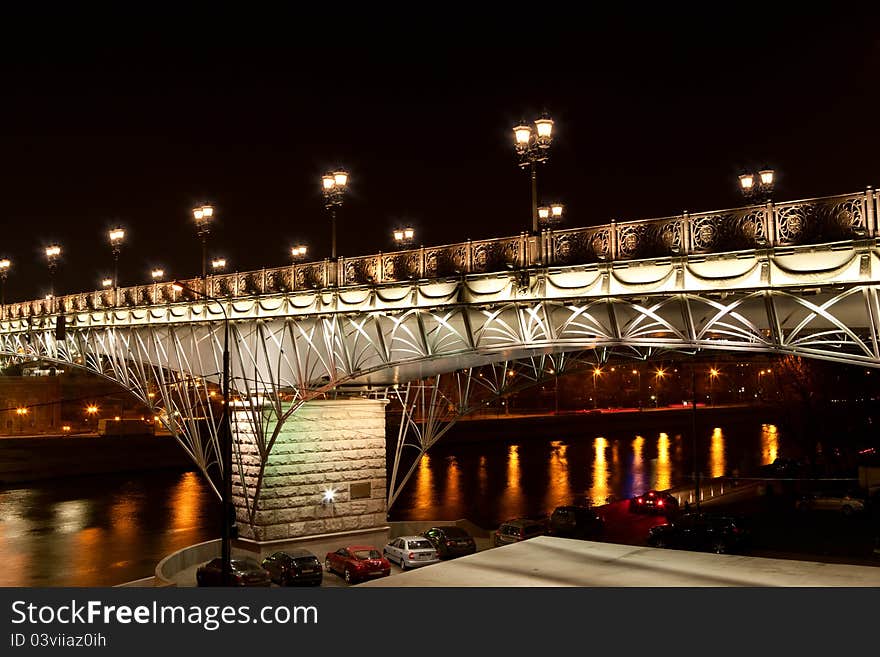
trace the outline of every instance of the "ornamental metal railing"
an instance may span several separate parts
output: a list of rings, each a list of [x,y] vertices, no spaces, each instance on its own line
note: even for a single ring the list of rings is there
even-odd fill
[[[878,234],[877,218],[880,193],[869,187],[865,192],[779,203],[769,203],[711,212],[689,213],[656,219],[613,221],[606,225],[560,230],[545,229],[538,235],[529,234],[396,251],[364,256],[295,264],[277,268],[209,276],[205,282],[208,295],[218,298],[235,298],[337,287],[374,285],[539,267],[566,266],[625,260],[663,258],[877,238]],[[145,285],[67,295],[54,298],[7,304],[2,317],[9,319],[60,313],[85,312],[174,303],[197,298],[192,292],[175,290],[170,282],[158,282]],[[201,278],[182,281],[187,287],[202,290]]]

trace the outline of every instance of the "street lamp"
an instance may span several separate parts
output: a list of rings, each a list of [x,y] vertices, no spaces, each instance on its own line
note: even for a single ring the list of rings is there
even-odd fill
[[[125,235],[124,229],[117,227],[108,232],[109,239],[114,260],[114,270],[112,282],[112,285],[115,290],[118,286],[118,261]]]
[[[349,174],[343,169],[323,175],[322,180],[322,191],[324,199],[325,208],[330,211],[331,217],[331,258],[335,261],[337,257],[336,220],[337,209],[342,206],[345,192],[346,191],[349,178]]]
[[[538,216],[539,226],[542,228],[551,228],[562,223],[564,214],[564,206],[558,203],[554,203],[549,206],[543,206],[538,208]]]
[[[164,277],[164,270],[160,268],[154,268],[151,272],[151,277],[154,282],[160,282]]]
[[[304,245],[296,245],[291,248],[291,257],[294,262],[300,262],[304,261],[307,255],[307,247]]]
[[[537,197],[537,164],[546,162],[549,157],[549,148],[552,142],[553,121],[545,115],[534,121],[534,129],[523,122],[513,128],[516,152],[519,158],[519,167],[530,172],[531,186],[532,232],[537,233],[539,229],[539,219]]]
[[[216,273],[221,272],[225,270],[227,265],[227,261],[223,258],[214,258],[211,263],[212,271]]]
[[[744,173],[738,177],[740,189],[747,200],[751,202],[769,201],[774,189],[775,183],[775,171],[769,168],[760,170],[757,174],[751,173]]]
[[[718,377],[720,373],[716,368],[710,368],[709,375],[710,388],[709,395],[710,404],[714,406],[714,382]]]
[[[413,228],[409,227],[395,229],[393,232],[393,238],[398,248],[405,248],[413,245],[415,232]]]
[[[659,407],[661,394],[660,385],[664,379],[667,373],[662,367],[658,367],[655,371],[655,380],[656,400],[658,402],[654,405]]]
[[[638,407],[640,410],[642,406],[641,393],[641,374],[640,370],[632,369],[632,374],[637,376],[637,401]]]
[[[215,212],[213,206],[206,204],[193,208],[192,212],[196,225],[197,234],[201,240],[202,246],[202,272],[203,286],[205,285],[207,274],[207,239],[211,231],[211,227]]]
[[[592,374],[593,380],[593,399],[594,403],[593,406],[595,410],[597,407],[597,378],[603,374],[601,367],[595,367]]]
[[[108,278],[104,278],[101,282],[102,286],[104,289],[108,289],[112,287],[113,285],[113,279]]]
[[[55,294],[54,279],[57,268],[58,261],[62,252],[60,245],[54,244],[45,249],[45,254],[47,258],[48,266],[50,277],[50,296],[54,298]]]
[[[232,438],[230,416],[230,365],[229,342],[229,317],[223,303],[216,298],[205,293],[193,289],[175,280],[171,286],[178,292],[184,290],[200,296],[217,304],[223,313],[224,329],[222,364],[222,377],[223,413],[221,417],[221,444],[222,482],[221,507],[222,514],[221,533],[221,550],[222,572],[221,582],[225,585],[231,585],[231,543],[232,533],[231,529],[232,471]]]
[[[11,265],[11,260],[4,258],[0,260],[0,319],[5,319],[5,292],[6,282]]]

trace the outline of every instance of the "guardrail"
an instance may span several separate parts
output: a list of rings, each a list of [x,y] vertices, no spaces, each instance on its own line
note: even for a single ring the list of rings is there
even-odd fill
[[[780,203],[769,203],[732,209],[624,222],[613,221],[601,226],[560,230],[547,229],[536,235],[528,234],[370,255],[306,263],[247,272],[209,276],[204,283],[207,294],[220,299],[334,287],[389,283],[535,267],[587,264],[599,262],[676,256],[834,242],[876,237],[880,194],[869,187],[866,192]],[[165,282],[9,304],[3,308],[3,318],[17,318],[69,312],[83,312],[194,300],[198,295],[174,290],[170,282]],[[202,279],[182,281],[190,288],[202,290]]]

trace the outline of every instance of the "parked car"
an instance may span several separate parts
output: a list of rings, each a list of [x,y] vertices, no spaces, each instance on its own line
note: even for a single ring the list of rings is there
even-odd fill
[[[546,524],[533,519],[523,518],[518,518],[506,521],[494,532],[493,541],[496,547],[526,540],[548,533]]]
[[[706,551],[711,551],[719,554],[724,553],[742,551],[747,548],[750,536],[741,519],[730,516],[716,516],[705,514],[690,513],[684,515],[670,523],[654,526],[649,531],[647,542],[653,547]]]
[[[253,558],[233,558],[231,562],[231,575],[232,579],[231,586],[271,586],[271,579],[269,573]],[[201,587],[216,586],[223,586],[222,573],[222,559],[217,557],[199,567],[196,572],[197,585]]]
[[[437,563],[440,559],[438,553],[430,541],[423,536],[403,536],[393,540],[384,547],[383,554],[388,560],[397,562],[402,570]]]
[[[462,528],[453,525],[432,527],[425,531],[422,535],[430,540],[432,544],[437,551],[441,559],[445,559],[468,555],[476,552],[476,544],[473,538]]]
[[[262,567],[269,572],[272,581],[283,586],[298,584],[320,585],[323,577],[323,569],[317,556],[307,550],[295,548],[284,552],[277,552],[269,556],[262,561]]]
[[[830,511],[839,512],[846,516],[850,516],[856,513],[862,513],[865,509],[865,501],[854,494],[850,493],[840,493],[829,492],[825,493],[816,493],[805,495],[798,499],[795,504],[796,508],[803,511]]]
[[[550,516],[550,533],[554,536],[573,538],[593,538],[602,534],[604,530],[604,520],[593,508],[578,506],[568,505],[557,507]]]
[[[638,513],[664,513],[668,514],[673,513],[678,510],[678,499],[669,493],[653,490],[649,490],[644,494],[631,498],[628,511]]]
[[[390,562],[375,548],[371,546],[355,545],[341,548],[336,551],[327,554],[325,560],[325,568],[327,572],[335,572],[343,575],[346,582],[352,583],[372,578],[384,577],[390,575]]]

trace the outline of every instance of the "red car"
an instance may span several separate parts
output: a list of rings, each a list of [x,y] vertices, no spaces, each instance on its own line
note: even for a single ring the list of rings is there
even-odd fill
[[[342,548],[336,551],[327,554],[325,560],[325,570],[343,575],[345,581],[351,583],[368,579],[387,576],[390,574],[390,562],[382,556],[381,552],[371,546],[354,545]]]
[[[650,490],[642,495],[631,498],[628,511],[636,513],[646,513],[671,514],[678,510],[678,500],[671,494],[654,490]]]

